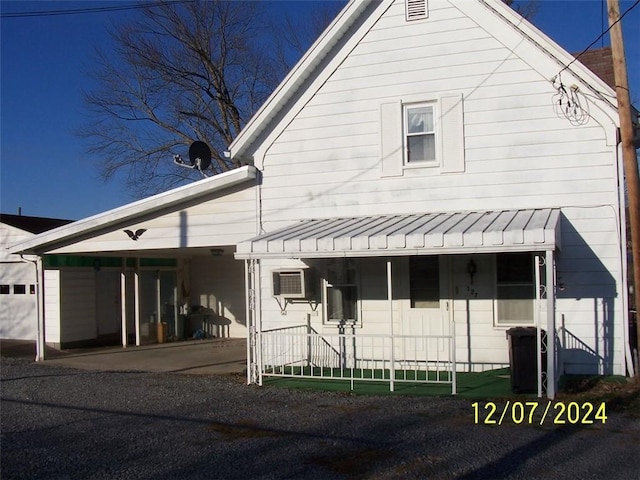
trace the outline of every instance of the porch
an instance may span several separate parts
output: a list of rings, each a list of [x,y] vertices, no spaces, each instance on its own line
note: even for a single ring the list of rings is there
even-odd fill
[[[536,337],[538,395],[555,396],[557,366],[555,344],[555,254],[559,244],[560,211],[554,209],[342,218],[304,221],[238,244],[237,258],[246,260],[247,316],[250,336],[249,381],[263,385],[264,378],[287,377],[336,381],[386,383],[393,392],[397,383],[446,384],[450,394],[457,394],[456,373],[492,370],[509,366],[508,329],[517,326],[535,327]],[[543,339],[543,328],[553,334],[548,344]]]

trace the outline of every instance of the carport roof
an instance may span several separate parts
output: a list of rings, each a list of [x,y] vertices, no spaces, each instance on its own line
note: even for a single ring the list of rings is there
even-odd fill
[[[256,178],[257,170],[252,166],[244,166],[239,168],[134,202],[45,232],[13,245],[9,249],[10,253],[42,254],[69,244],[84,238],[89,238],[117,228],[121,225],[126,225],[135,219],[173,209],[177,210],[183,205],[211,195],[216,192],[235,186]]]
[[[334,218],[305,220],[237,244],[236,258],[242,259],[263,258],[310,258],[352,256],[381,256],[445,254],[482,252],[491,253],[514,251],[540,251],[553,250],[560,247],[559,208],[439,213]]]

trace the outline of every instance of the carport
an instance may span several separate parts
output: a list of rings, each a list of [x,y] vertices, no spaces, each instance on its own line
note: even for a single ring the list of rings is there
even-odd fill
[[[12,246],[9,251],[35,263],[37,268],[38,336],[36,344],[36,360],[45,359],[45,345],[61,347],[78,346],[107,334],[117,336],[123,347],[155,343],[167,336],[175,339],[186,338],[183,322],[201,313],[202,336],[245,338],[246,334],[242,262],[234,260],[235,243],[255,233],[254,187],[257,172],[253,166],[245,166],[216,176],[208,178],[48,231]]]

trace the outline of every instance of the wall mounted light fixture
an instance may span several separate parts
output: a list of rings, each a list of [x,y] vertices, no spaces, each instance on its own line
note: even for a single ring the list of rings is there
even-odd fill
[[[474,276],[477,271],[477,267],[473,259],[470,259],[467,265],[467,273],[469,274],[470,278],[470,283],[473,284],[473,280]]]

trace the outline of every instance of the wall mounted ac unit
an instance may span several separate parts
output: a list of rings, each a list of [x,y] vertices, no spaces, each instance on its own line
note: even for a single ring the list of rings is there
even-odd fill
[[[308,290],[306,282],[306,273],[307,269],[301,268],[299,269],[288,269],[276,270],[272,272],[272,290],[273,296],[288,299],[302,299],[307,298]]]

